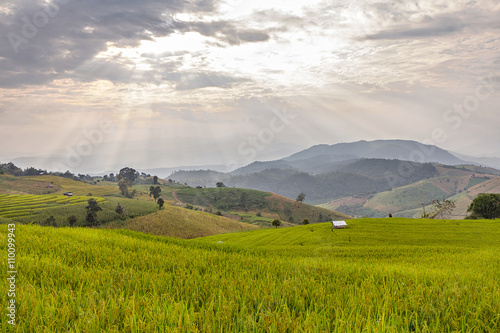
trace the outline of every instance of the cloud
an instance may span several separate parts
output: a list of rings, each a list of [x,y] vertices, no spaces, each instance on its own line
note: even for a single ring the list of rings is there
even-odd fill
[[[244,78],[232,76],[228,74],[217,73],[213,72],[176,72],[172,73],[164,74],[164,79],[174,82],[177,90],[189,90],[209,87],[228,88],[236,84],[242,83],[249,80]]]
[[[74,0],[54,0],[49,4],[40,5],[32,1],[19,1],[7,11],[0,12],[0,41],[0,87],[13,87],[28,84],[43,84],[58,78],[70,77],[76,80],[90,80],[89,75],[75,70],[82,66],[86,67],[96,55],[107,49],[110,44],[125,47],[137,46],[142,40],[150,40],[155,37],[167,36],[173,32],[172,15],[181,12],[203,13],[214,10],[217,0],[208,0],[187,2],[182,0],[148,0],[138,1],[132,0],[110,1],[88,0],[84,1]],[[97,66],[106,73],[102,78],[122,80],[122,76],[115,73],[121,70],[127,71],[126,65],[98,62]]]
[[[196,31],[205,36],[210,36],[230,45],[237,45],[248,42],[261,42],[269,40],[270,37],[267,30],[261,30],[240,28],[235,22],[227,21],[216,21],[212,22],[176,22],[175,26],[185,31]]]
[[[368,36],[365,38],[371,40],[382,39],[402,39],[421,38],[441,36],[457,33],[463,30],[466,24],[454,18],[448,17],[444,17],[437,20],[430,19],[418,24],[418,28],[395,27]]]
[[[472,2],[453,10],[439,11],[431,6],[427,7],[427,11],[422,10],[425,16],[417,11],[407,10],[403,10],[395,11],[386,4],[372,5],[371,8],[377,8],[374,15],[379,24],[378,32],[365,35],[367,40],[389,39],[404,39],[425,38],[442,37],[457,34],[471,32],[476,33],[484,31],[500,29],[500,25],[497,18],[500,13],[499,9],[494,7],[488,8],[489,7],[479,8]]]

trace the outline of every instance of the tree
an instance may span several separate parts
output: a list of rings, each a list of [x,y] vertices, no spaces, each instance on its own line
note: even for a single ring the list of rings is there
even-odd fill
[[[226,187],[226,185],[222,182],[217,182],[216,185],[216,187],[221,188],[222,187]]]
[[[303,225],[306,225],[310,223],[308,219],[306,217],[302,222]]]
[[[97,216],[97,212],[102,211],[102,208],[100,207],[95,199],[92,198],[87,201],[89,205],[84,208],[87,210],[86,221],[86,226],[94,226],[98,224]]]
[[[161,189],[159,186],[155,186],[157,187],[154,187],[152,192],[153,196],[153,197],[155,200],[156,203],[156,200],[160,197]]]
[[[272,221],[272,225],[276,227],[276,228],[280,226],[281,225],[281,221],[277,219],[276,219]]]
[[[494,219],[500,217],[500,194],[496,193],[482,193],[477,196],[469,206],[467,212],[472,213],[470,217],[475,218]]]
[[[249,200],[249,196],[247,192],[246,191],[242,191],[240,197],[240,204],[245,211],[248,211]]]
[[[305,200],[306,194],[302,192],[297,196],[296,201],[301,203]]]
[[[124,218],[125,214],[123,207],[122,207],[119,203],[115,209],[115,212],[119,214],[122,219]]]
[[[121,169],[117,177],[119,180],[118,185],[120,189],[122,195],[127,196],[125,197],[131,198],[135,195],[136,191],[135,190],[131,191],[130,190],[131,187],[134,181],[137,179],[138,173],[135,169],[128,167],[126,167]]]
[[[159,206],[159,210],[161,210],[164,204],[164,200],[161,198],[160,197],[157,201],[157,203]]]
[[[158,176],[155,175],[153,178],[153,182],[155,185],[158,184]]]
[[[421,216],[421,218],[426,218],[431,219],[442,218],[445,216],[443,215],[448,215],[452,212],[455,207],[455,202],[451,200],[446,199],[441,201],[437,199],[436,199],[431,202],[433,206],[433,212],[429,213],[425,213],[425,206],[423,206],[424,211],[423,212]]]

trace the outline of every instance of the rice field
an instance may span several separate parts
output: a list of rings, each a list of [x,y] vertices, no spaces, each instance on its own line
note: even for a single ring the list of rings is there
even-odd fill
[[[89,197],[79,196],[74,196],[70,197],[62,195],[32,195],[0,194],[0,217],[11,218],[33,215],[41,210],[65,206],[77,205],[82,203],[86,203]],[[106,200],[102,198],[94,198],[100,203]]]
[[[34,225],[16,225],[17,266],[17,306],[16,329],[9,329],[6,315],[0,316],[1,332],[315,332],[500,332],[500,221],[475,221],[417,220],[394,218],[349,220],[347,229],[333,231],[328,223],[226,234],[190,240],[175,239],[122,230],[41,227]],[[0,229],[0,250],[7,255],[7,227],[2,225]],[[4,303],[7,293],[6,284],[0,285],[1,298]],[[0,270],[7,271],[6,260],[0,260]]]

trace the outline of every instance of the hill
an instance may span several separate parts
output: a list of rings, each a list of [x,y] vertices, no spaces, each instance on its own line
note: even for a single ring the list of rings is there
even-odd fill
[[[61,187],[55,183],[55,185],[49,181],[39,180],[35,180],[23,177],[18,177],[10,175],[4,174],[0,176],[0,193],[9,194],[49,194],[61,191]]]
[[[347,196],[356,196],[376,193],[388,190],[393,187],[406,185],[424,179],[436,176],[438,172],[434,166],[428,163],[404,162],[397,160],[371,159],[359,159],[335,164],[329,172],[316,174],[300,171],[293,168],[277,169],[268,169],[254,173],[245,174],[240,170],[239,174],[218,174],[220,178],[196,178],[201,172],[186,172],[172,174],[171,178],[177,181],[192,179],[192,185],[205,183],[214,186],[216,182],[222,181],[227,185],[232,187],[245,188],[271,192],[293,199],[301,192],[307,193],[306,202],[311,203],[323,203],[327,200],[341,198]],[[401,176],[403,166],[404,176]]]
[[[150,185],[141,184],[132,186],[140,194],[133,199],[125,198],[120,195],[117,184],[109,182],[100,182],[101,186],[54,176],[16,177],[8,175],[0,175],[0,188],[6,193],[0,193],[0,217],[4,222],[29,223],[59,227],[69,226],[69,217],[73,218],[73,226],[86,226],[86,207],[90,198],[95,199],[102,210],[97,213],[98,225],[103,228],[118,228],[134,230],[158,235],[185,238],[199,237],[221,233],[259,228],[257,226],[202,212],[174,207],[167,205],[160,212],[153,199],[148,196]],[[175,204],[176,200],[175,191],[189,188],[182,185],[161,181],[161,197],[166,203]],[[65,196],[61,195],[63,191],[72,192],[73,196]],[[123,211],[122,216],[115,211],[119,205]],[[37,193],[43,192],[46,194],[23,194],[28,192]]]
[[[254,215],[254,220],[261,222],[261,224],[269,226],[272,219],[278,219],[294,224],[301,223],[305,218],[309,219],[311,223],[330,221],[336,219],[347,219],[350,217],[328,209],[317,207],[303,203],[299,203],[294,200],[268,192],[247,189],[235,188],[222,187],[218,188],[195,188],[183,189],[176,191],[176,195],[181,201],[185,203],[202,207],[206,210],[213,212],[219,210],[235,214],[245,221],[245,215]],[[267,224],[266,220],[257,218],[258,217],[267,218]]]
[[[99,182],[100,185],[96,185],[61,177],[46,175],[40,175],[42,176],[20,177],[18,178],[29,180],[29,181],[40,182],[44,184],[48,184],[57,185],[61,192],[71,192],[75,195],[80,196],[85,196],[90,193],[94,196],[103,196],[118,195],[120,192],[118,187],[116,183],[106,182]]]
[[[330,201],[320,206],[354,216],[384,217],[388,215],[408,217],[420,217],[423,211],[423,205],[428,212],[432,207],[428,204],[435,199],[448,199],[456,202],[456,207],[447,218],[463,219],[467,215],[466,211],[468,206],[479,193],[500,193],[500,177],[494,174],[487,173],[495,169],[466,166],[455,167],[439,165],[435,167],[438,176],[421,180],[411,184],[394,188],[389,191],[380,192],[373,195],[361,196],[350,196]]]
[[[190,240],[160,237],[124,230],[104,230],[73,228],[52,228],[29,225],[16,225],[14,232],[23,251],[16,252],[16,267],[20,268],[16,277],[16,327],[17,331],[84,332],[153,332],[158,331],[201,332],[416,332],[457,332],[462,331],[495,332],[499,330],[500,287],[498,255],[500,251],[500,235],[497,221],[463,222],[396,219],[350,220],[346,230],[332,231],[329,224],[262,230]],[[0,290],[1,295],[8,295],[7,284],[1,283]],[[7,229],[4,224],[0,229],[2,240],[7,238]],[[6,329],[8,317],[4,315],[0,320],[1,327]],[[0,250],[7,253],[7,241],[1,241]],[[0,262],[0,269],[8,271],[5,260]]]
[[[165,206],[162,210],[155,213],[130,219],[124,221],[118,220],[114,222],[105,224],[100,228],[109,229],[124,229],[146,233],[154,235],[174,237],[187,239],[225,233],[256,229],[259,227],[250,224],[236,221],[223,217],[207,213],[201,212],[170,206]]]

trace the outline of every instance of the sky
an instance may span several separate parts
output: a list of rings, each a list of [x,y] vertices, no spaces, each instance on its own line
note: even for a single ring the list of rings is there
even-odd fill
[[[313,145],[381,139],[407,139],[435,145],[455,152],[478,156],[500,156],[499,106],[500,102],[500,4],[497,0],[443,1],[379,1],[213,0],[28,0],[0,1],[0,161],[17,161],[20,165],[29,163],[56,171],[73,170],[106,170],[128,165],[139,169],[188,165],[222,164],[230,170],[257,160],[281,158]]]

